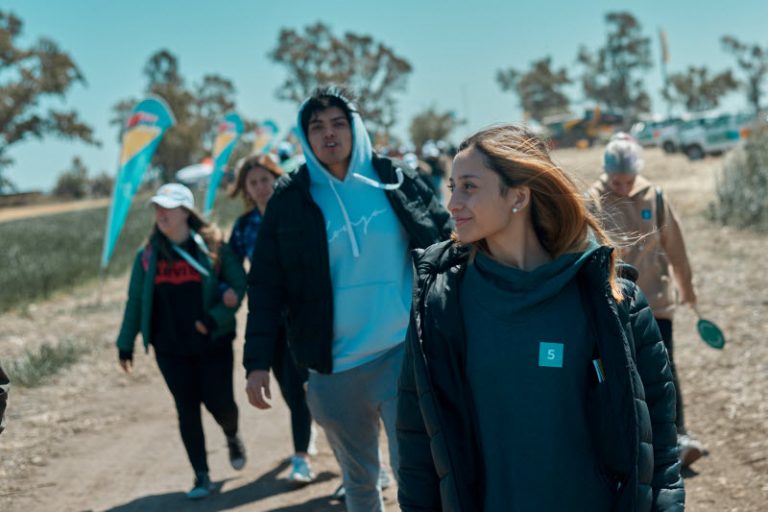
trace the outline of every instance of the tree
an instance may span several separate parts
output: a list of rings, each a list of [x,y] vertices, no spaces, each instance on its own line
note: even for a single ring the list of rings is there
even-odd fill
[[[98,144],[93,135],[92,128],[81,121],[75,111],[42,107],[41,103],[49,104],[52,97],[64,98],[74,84],[85,84],[85,78],[73,59],[50,39],[41,38],[27,48],[19,45],[23,27],[23,21],[10,12],[0,11],[0,74],[3,78],[0,82],[0,193],[15,189],[11,180],[4,176],[3,171],[14,162],[8,155],[8,149],[14,145],[30,138],[40,139],[49,135],[78,140],[91,144]]]
[[[726,51],[730,53],[736,58],[738,66],[746,77],[747,100],[757,114],[761,109],[762,90],[763,84],[768,74],[768,48],[764,49],[756,44],[750,45],[741,42],[734,37],[726,35],[721,38],[721,43]]]
[[[609,110],[621,113],[630,118],[641,112],[648,112],[650,108],[650,98],[644,89],[642,73],[651,68],[650,38],[643,35],[641,25],[630,12],[608,12],[604,18],[608,27],[606,44],[594,54],[582,46],[576,60],[585,68],[581,78],[584,95]]]
[[[230,80],[217,75],[208,74],[203,77],[200,83],[195,86],[193,109],[195,116],[206,124],[208,128],[204,135],[204,147],[212,147],[216,133],[216,125],[225,114],[235,109],[234,97],[236,92],[234,85]]]
[[[675,103],[682,104],[688,111],[701,111],[716,108],[719,104],[721,98],[728,93],[738,88],[739,84],[730,70],[724,71],[710,77],[709,71],[705,66],[699,67],[689,66],[685,73],[674,73],[669,76],[669,80],[674,92],[665,92],[665,98]]]
[[[271,60],[285,67],[288,76],[276,93],[278,99],[299,103],[309,96],[317,86],[332,84],[341,85],[353,91],[359,99],[358,108],[367,123],[386,131],[396,122],[396,105],[394,94],[405,89],[407,78],[412,70],[410,63],[391,49],[367,35],[360,35],[348,32],[341,37],[336,37],[328,26],[319,22],[304,28],[303,33],[285,28],[280,31],[277,45],[268,55]]]
[[[565,68],[557,70],[552,69],[551,56],[532,62],[530,71],[523,73],[511,68],[504,70],[498,70],[496,78],[502,91],[514,91],[519,98],[521,108],[535,120],[540,121],[546,116],[568,111],[570,101],[567,95],[562,92],[562,88],[571,83]]]
[[[412,120],[410,126],[410,135],[412,143],[418,148],[422,147],[426,141],[431,140],[436,141],[446,139],[455,128],[462,125],[465,121],[457,118],[456,114],[451,111],[439,113],[433,105],[426,110],[416,115]]]
[[[166,132],[152,160],[152,165],[162,171],[163,181],[172,181],[175,172],[188,164],[199,161],[210,152],[214,140],[216,125],[224,114],[235,109],[234,97],[236,90],[233,83],[229,79],[213,74],[205,75],[198,84],[194,84],[192,88],[187,87],[179,68],[178,59],[168,50],[162,49],[152,55],[143,69],[147,80],[146,93],[158,95],[167,102],[176,119],[176,124]],[[113,117],[110,122],[122,129],[130,112],[137,102],[134,98],[118,101],[113,107]]]
[[[65,199],[83,199],[89,194],[89,186],[88,173],[87,169],[79,157],[75,156],[72,161],[71,167],[60,174],[52,193],[54,196]]]
[[[103,170],[102,172],[89,180],[89,195],[97,198],[106,197],[110,197],[114,183],[114,179],[110,174]]]

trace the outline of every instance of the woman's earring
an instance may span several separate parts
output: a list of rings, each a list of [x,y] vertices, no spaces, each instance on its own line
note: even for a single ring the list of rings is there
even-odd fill
[[[513,207],[512,212],[514,214],[518,212],[519,210],[517,207]]]

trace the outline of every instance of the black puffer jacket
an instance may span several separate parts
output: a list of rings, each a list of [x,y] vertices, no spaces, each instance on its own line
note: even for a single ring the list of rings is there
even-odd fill
[[[465,339],[458,290],[468,258],[468,250],[446,241],[416,253],[417,281],[406,347],[406,356],[401,377],[397,426],[400,457],[399,501],[404,512],[427,511],[472,512],[483,510],[483,465],[477,440],[474,408],[465,375]],[[581,268],[579,276],[597,338],[597,346],[605,368],[605,383],[591,388],[588,415],[603,471],[616,483],[615,511],[683,511],[684,492],[676,443],[675,414],[675,393],[666,351],[644,296],[630,279],[619,279],[625,298],[619,305],[614,301],[607,285],[611,248],[604,247],[597,250]]]
[[[325,373],[332,373],[333,309],[333,295],[328,256],[327,236],[324,216],[311,196],[309,172],[305,164],[295,172],[279,178],[265,214],[254,249],[248,279],[248,316],[243,361],[247,373],[255,369],[265,370],[270,367],[283,313],[286,317],[287,332],[292,352],[299,366]],[[427,186],[409,169],[403,169],[404,181],[398,189],[385,191],[393,210],[409,238],[411,249],[424,248],[449,237],[453,226],[450,216]],[[398,182],[391,160],[373,155],[373,166],[382,183]]]
[[[6,408],[8,392],[10,385],[9,379],[1,367],[0,368],[0,434],[4,430],[5,424],[5,420],[4,415]]]

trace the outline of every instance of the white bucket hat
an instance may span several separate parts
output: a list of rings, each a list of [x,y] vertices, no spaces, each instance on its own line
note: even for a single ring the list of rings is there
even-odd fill
[[[150,203],[169,209],[179,207],[183,207],[189,210],[194,210],[194,197],[192,191],[187,187],[178,183],[167,183],[159,188],[155,194],[150,200]]]

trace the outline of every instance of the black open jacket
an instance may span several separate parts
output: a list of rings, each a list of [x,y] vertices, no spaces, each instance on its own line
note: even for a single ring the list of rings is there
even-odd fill
[[[326,224],[323,214],[311,195],[309,170],[305,164],[296,171],[280,178],[268,206],[254,247],[248,279],[248,311],[243,363],[247,373],[255,369],[266,370],[271,366],[275,344],[278,338],[282,315],[286,320],[287,336],[294,358],[299,366],[325,373],[332,373],[333,309],[333,295],[328,254]],[[410,169],[404,168],[404,181],[398,189],[385,191],[394,212],[407,235],[412,249],[425,248],[449,237],[453,226],[450,216],[427,186]],[[391,160],[374,155],[373,166],[382,183],[397,183],[397,176]]]
[[[8,391],[10,387],[10,383],[8,378],[1,366],[0,369],[0,434],[3,430],[5,425],[5,420],[4,415],[6,408],[7,401]]]
[[[458,290],[468,259],[468,250],[448,241],[415,253],[417,278],[400,385],[397,426],[400,459],[399,500],[403,512],[422,511],[474,512],[483,510],[483,464],[477,438],[476,416],[465,373],[466,341]],[[667,354],[652,314],[643,295],[630,279],[619,278],[625,299],[617,304],[607,286],[611,248],[601,247],[582,266],[578,277],[606,373],[605,382],[590,388],[588,417],[602,469],[616,486],[614,511],[680,511],[684,509],[684,492],[676,441],[675,414],[675,392]],[[536,470],[535,465],[551,461],[518,461]],[[626,267],[625,275],[636,279],[636,270]],[[580,475],[562,475],[578,479]]]

